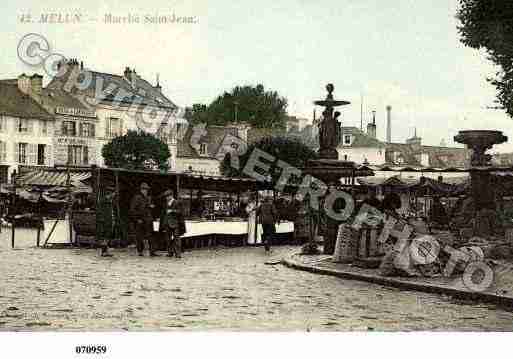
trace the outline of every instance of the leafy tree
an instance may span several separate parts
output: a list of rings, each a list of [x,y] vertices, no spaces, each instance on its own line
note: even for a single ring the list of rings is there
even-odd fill
[[[102,154],[105,160],[105,164],[110,167],[126,168],[131,169],[155,169],[168,170],[168,160],[171,154],[167,145],[159,139],[151,134],[140,131],[128,131],[125,135],[113,138],[110,142],[103,146],[102,150]]]
[[[467,46],[476,49],[486,49],[489,56],[490,60],[500,67],[501,70],[496,74],[495,78],[487,79],[497,88],[497,101],[506,111],[513,118],[513,1],[509,0],[460,0],[460,8],[457,15],[461,25],[458,27],[461,37],[461,42]]]
[[[207,105],[201,104],[193,104],[193,106],[191,107],[186,107],[184,116],[189,122],[189,123],[193,125],[203,123],[208,123],[208,109]]]
[[[200,123],[205,123],[208,125],[218,125],[222,126],[232,122],[248,122],[252,127],[259,128],[285,128],[287,100],[279,95],[276,91],[265,91],[264,86],[260,84],[256,86],[238,86],[216,98],[209,106],[196,104],[186,110],[186,118],[192,121],[193,124]]]
[[[221,171],[223,175],[231,177],[242,176],[247,176],[243,170],[252,152],[256,148],[273,156],[277,159],[272,163],[268,173],[258,168],[254,169],[260,174],[265,176],[270,175],[272,179],[273,184],[276,184],[282,172],[282,168],[277,165],[278,160],[283,161],[289,165],[300,169],[306,166],[307,160],[319,158],[316,152],[298,140],[284,137],[266,137],[255,143],[248,146],[247,151],[241,156],[239,156],[239,169],[231,167],[231,157],[230,152],[226,155],[221,165]],[[300,183],[301,179],[292,177],[289,183]],[[265,160],[260,159],[265,163]]]

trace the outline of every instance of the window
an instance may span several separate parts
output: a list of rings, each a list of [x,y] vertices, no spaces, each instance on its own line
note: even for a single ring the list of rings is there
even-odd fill
[[[81,126],[81,136],[84,137],[95,137],[95,125],[90,123],[82,123]]]
[[[46,155],[45,157],[46,151],[46,145],[42,144],[38,144],[37,147],[37,165],[45,165],[46,161]]]
[[[72,121],[63,121],[62,124],[62,135],[67,136],[76,136],[77,134],[76,127],[76,123]]]
[[[70,165],[87,165],[89,161],[89,152],[87,147],[85,146],[81,146],[69,145],[68,148],[68,159],[67,163]]]
[[[7,158],[7,146],[6,142],[2,142],[4,141],[0,142],[0,161],[5,162]]]
[[[344,138],[344,144],[348,145],[351,144],[351,136],[349,135],[345,135]]]
[[[121,135],[121,122],[119,118],[110,118],[108,119],[107,130],[107,137],[116,137]]]
[[[200,146],[200,155],[205,155],[207,152],[207,147],[205,143],[201,143]]]
[[[40,123],[41,135],[45,136],[48,135],[48,122],[45,120],[41,120]]]
[[[82,149],[82,164],[87,165],[89,162],[89,158],[88,147],[83,146]]]
[[[29,131],[29,120],[25,119],[19,119],[18,122],[18,132],[21,133],[28,133]]]
[[[25,164],[29,161],[26,160],[28,159],[27,155],[28,149],[28,144],[26,143],[19,143],[18,146],[18,163]]]
[[[0,115],[0,132],[6,132],[6,117]]]

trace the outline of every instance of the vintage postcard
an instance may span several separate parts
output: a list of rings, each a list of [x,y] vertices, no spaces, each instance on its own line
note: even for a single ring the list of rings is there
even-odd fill
[[[222,333],[255,333],[250,341],[273,342],[278,332],[296,333],[290,346],[301,345],[303,336],[331,337],[372,348],[352,335],[372,341],[372,333],[509,332],[513,329],[513,30],[513,2],[506,0],[393,1],[359,0],[208,1],[204,0],[108,1],[3,1],[1,5],[0,119],[0,334],[12,351],[6,357],[25,357],[24,350],[42,351],[51,342],[39,338],[42,347],[19,344],[20,335],[31,334],[29,342],[53,332],[64,341],[63,357],[131,357],[135,343],[164,351],[182,335]],[[187,345],[213,354],[197,339]],[[95,332],[95,338],[65,335]],[[374,355],[396,346],[386,342]],[[241,341],[238,357],[249,350]]]

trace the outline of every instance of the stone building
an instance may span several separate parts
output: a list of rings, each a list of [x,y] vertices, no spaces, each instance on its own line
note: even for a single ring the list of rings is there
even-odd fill
[[[177,143],[177,153],[176,170],[180,172],[190,172],[209,175],[221,175],[220,166],[227,153],[237,149],[238,147],[247,143],[248,138],[249,126],[242,124],[229,124],[226,126],[208,126],[196,137],[194,133],[194,126],[189,126],[185,129],[185,133],[181,134],[179,129],[178,132],[180,138]]]
[[[170,164],[171,169],[176,168],[177,145],[176,136],[176,124],[185,121],[177,118],[178,107],[164,95],[159,82],[153,85],[138,75],[135,69],[126,67],[122,75],[92,71],[84,68],[83,63],[76,60],[68,60],[67,62],[59,64],[60,75],[53,78],[47,86],[49,90],[59,91],[63,90],[69,93],[84,105],[97,119],[95,123],[94,130],[97,145],[93,153],[88,153],[89,158],[95,158],[98,165],[105,165],[101,153],[101,148],[114,137],[124,134],[129,130],[141,130],[155,135],[168,144],[171,153]],[[81,146],[80,142],[77,146]]]
[[[42,96],[42,76],[36,74],[29,76],[22,74],[16,79],[10,79],[0,80],[0,184],[10,181],[12,172],[37,167],[53,166],[53,140],[54,116],[45,109],[36,99]]]

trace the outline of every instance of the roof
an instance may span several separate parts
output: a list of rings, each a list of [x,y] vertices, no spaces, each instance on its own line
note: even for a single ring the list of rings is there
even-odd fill
[[[93,71],[86,70],[91,74],[91,80],[89,86],[84,90],[77,90],[77,93],[82,93],[89,97],[96,98],[98,94],[96,90],[97,84],[105,91],[110,88],[116,89],[111,93],[106,95],[102,102],[118,101],[129,104],[136,103],[142,105],[149,105],[164,108],[170,108],[175,109],[178,107],[170,100],[158,89],[142,78],[139,75],[135,74],[133,83],[123,76],[119,75]],[[62,89],[64,84],[72,73],[73,66],[68,66],[68,71],[63,75],[59,77],[54,77],[47,87],[53,89]],[[121,89],[130,95],[126,97],[118,100],[115,96]]]
[[[342,127],[342,136],[347,135],[352,135],[353,139],[350,146],[343,146],[342,144],[338,144],[340,149],[346,148],[357,147],[370,147],[383,148],[387,145],[377,139],[370,136],[365,133],[361,130],[356,127]]]
[[[52,120],[53,116],[49,113],[33,99],[18,88],[17,81],[14,84],[14,80],[4,80],[0,82],[0,115],[12,116],[22,118],[32,118]]]
[[[395,152],[399,154],[403,161],[403,165],[418,166],[422,164],[416,157],[422,154],[427,154],[428,158],[429,166],[441,168],[446,167],[464,167],[469,165],[470,161],[471,150],[462,148],[417,145],[413,144],[391,143],[387,143],[386,146],[387,155],[386,161],[392,163],[393,159],[391,154]]]
[[[221,148],[230,144],[228,140],[234,137],[242,141],[238,135],[238,131],[236,127],[230,126],[209,126],[205,128],[206,134],[199,138],[197,148],[194,148],[191,144],[191,139],[193,131],[193,126],[188,126],[187,130],[183,138],[177,141],[177,147],[178,157],[207,158],[222,160],[227,151],[221,151]],[[198,153],[200,143],[203,143],[207,145],[207,153],[203,156]],[[218,158],[220,155],[222,158]]]
[[[49,88],[43,88],[41,96],[42,105],[50,111],[54,111],[56,107],[62,107],[80,109],[91,111],[95,109],[89,107],[84,104],[78,99],[67,92],[63,90],[56,88],[57,89]]]
[[[200,139],[200,142],[207,144],[207,151],[208,157],[216,157],[220,149],[223,144],[225,138],[229,135],[236,137],[238,137],[238,132],[237,128],[233,127],[214,126],[210,126],[206,128],[207,134]]]

